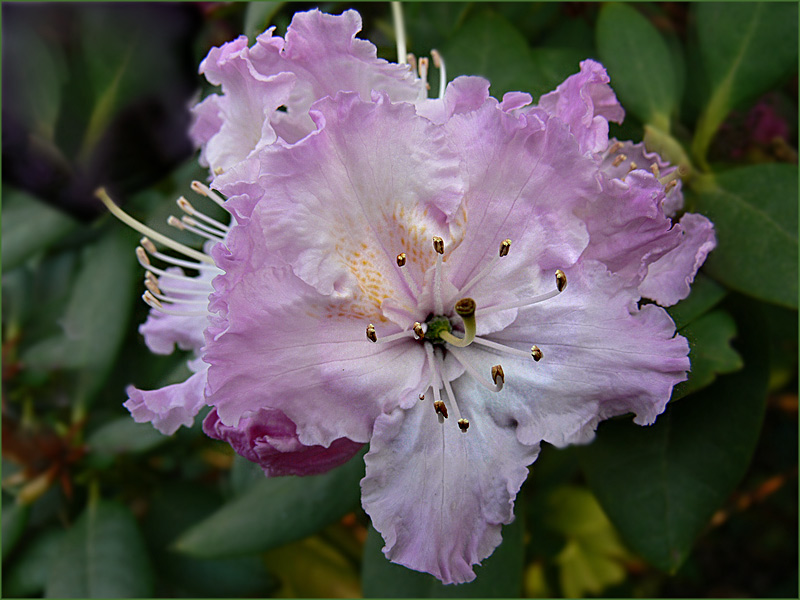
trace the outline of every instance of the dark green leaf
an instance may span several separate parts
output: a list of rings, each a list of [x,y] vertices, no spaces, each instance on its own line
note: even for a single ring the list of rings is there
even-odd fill
[[[278,477],[265,479],[180,536],[175,545],[177,550],[197,557],[224,557],[264,551],[306,537],[358,507],[360,496],[359,480],[364,476],[363,454],[360,453],[347,463],[326,474],[306,477]]]
[[[2,558],[5,559],[20,539],[25,529],[28,519],[29,507],[26,505],[19,504],[9,497],[3,494],[2,527]]]
[[[49,574],[45,597],[78,598],[124,598],[152,596],[152,574],[145,547],[135,519],[127,508],[119,504],[102,500],[91,504],[65,535]]]
[[[507,91],[527,91],[536,80],[537,70],[532,59],[527,41],[506,19],[489,8],[485,8],[479,12],[471,15],[455,33],[442,50],[446,65],[449,80],[459,75],[479,75],[488,78],[491,83],[491,94],[499,98]]]
[[[667,309],[679,330],[707,312],[717,304],[726,296],[727,290],[699,271],[692,284],[690,295],[679,303]]]
[[[87,444],[90,451],[113,455],[131,452],[144,452],[166,441],[170,438],[162,434],[149,423],[136,423],[129,415],[114,420],[107,423],[92,433],[87,440]]]
[[[622,104],[645,123],[652,124],[662,131],[669,131],[669,122],[678,104],[676,80],[673,59],[665,42],[658,30],[632,6],[613,3],[604,6],[599,15],[596,32],[599,55],[608,72],[615,90]]]
[[[2,225],[2,270],[8,272],[47,248],[75,228],[76,223],[73,219],[23,191],[3,186]]]
[[[580,62],[587,57],[579,50],[567,48],[533,48],[530,53],[533,64],[532,78],[526,87],[521,90],[532,94],[535,103],[540,96],[552,91],[568,77],[580,71]]]
[[[736,324],[728,312],[721,310],[715,310],[705,314],[680,330],[679,333],[685,336],[689,342],[690,350],[691,369],[688,380],[680,383],[675,388],[671,399],[676,400],[710,385],[718,375],[734,372],[742,367],[741,357],[729,344],[736,334]]]
[[[793,308],[798,307],[798,201],[797,188],[798,172],[796,166],[777,164],[764,164],[738,168],[714,176],[711,184],[703,184],[693,199],[693,209],[706,215],[714,222],[719,246],[710,254],[704,268],[706,273],[725,285],[756,298]]]
[[[271,25],[274,16],[285,3],[280,1],[266,1],[248,2],[245,9],[243,33],[249,37],[251,43],[255,43],[255,38]]]
[[[41,595],[44,591],[50,566],[57,556],[64,533],[61,529],[50,529],[38,535],[23,550],[19,557],[4,571],[3,584],[3,597],[28,597]]]
[[[710,86],[712,96],[699,120],[693,146],[693,152],[698,161],[703,161],[712,138],[730,110],[766,91],[797,68],[798,44],[798,9],[796,3],[768,2],[721,2],[717,3],[697,3],[692,7],[697,26],[704,75]]]
[[[524,529],[521,516],[517,515],[516,520],[503,528],[503,541],[490,557],[484,560],[482,566],[475,567],[476,579],[470,583],[458,585],[444,585],[431,575],[411,570],[390,562],[381,551],[384,544],[380,534],[370,526],[364,550],[362,569],[362,589],[364,597],[389,598],[417,597],[430,598],[458,598],[519,597],[521,593],[524,558]]]
[[[596,439],[591,445],[579,448],[579,455],[589,483],[605,511],[629,547],[658,568],[674,572],[686,558],[695,540],[744,474],[757,441],[765,408],[766,374],[766,355],[761,351],[759,331],[763,328],[756,310],[749,310],[744,323],[739,319],[743,339],[740,347],[747,367],[738,373],[721,377],[711,386],[680,402],[670,405],[653,426],[640,427],[627,420],[612,420],[601,425]]]

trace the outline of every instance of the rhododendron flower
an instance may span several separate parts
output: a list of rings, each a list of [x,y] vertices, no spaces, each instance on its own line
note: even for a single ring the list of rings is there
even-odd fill
[[[198,300],[197,310],[152,318],[142,329],[152,350],[162,351],[177,343],[193,350],[203,363],[180,391],[131,392],[129,405],[137,420],[149,420],[165,431],[190,422],[204,403],[213,406],[203,429],[262,466],[268,475],[317,473],[339,464],[369,442],[361,502],[385,541],[384,553],[391,561],[432,574],[447,584],[471,581],[477,565],[501,542],[501,526],[512,521],[514,500],[543,441],[559,446],[590,441],[600,420],[632,412],[638,424],[652,424],[690,368],[688,345],[664,308],[689,295],[691,281],[715,243],[712,223],[700,215],[683,214],[677,170],[635,143],[608,140],[608,121],[624,118],[603,67],[592,60],[535,106],[528,94],[514,91],[499,101],[489,96],[489,82],[478,77],[458,77],[437,100],[425,100],[411,69],[375,60],[373,47],[352,37],[361,25],[355,12],[334,18],[314,11],[295,17],[285,42],[266,32],[252,49],[241,39],[210,54],[203,67],[224,92],[201,105],[196,135],[225,202],[207,187],[195,186],[234,215],[232,227],[216,227],[216,243],[194,259],[210,266],[169,290],[176,303]],[[147,242],[138,253],[159,258]]]

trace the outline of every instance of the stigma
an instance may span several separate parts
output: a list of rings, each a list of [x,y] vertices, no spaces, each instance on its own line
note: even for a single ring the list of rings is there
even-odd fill
[[[501,241],[497,252],[487,265],[458,290],[462,297],[448,305],[445,297],[447,248],[443,237],[433,236],[432,241],[432,276],[424,279],[434,289],[428,290],[433,309],[397,333],[382,336],[373,323],[366,325],[366,338],[374,344],[405,343],[422,346],[426,355],[430,379],[419,394],[419,400],[423,402],[428,398],[432,399],[433,412],[441,424],[445,425],[452,413],[460,431],[465,434],[470,430],[469,407],[460,406],[444,368],[446,358],[454,360],[463,368],[463,372],[492,393],[501,393],[506,382],[506,374],[501,364],[496,364],[486,373],[476,366],[476,346],[482,351],[529,360],[532,368],[546,357],[543,351],[536,343],[525,350],[492,340],[491,334],[478,335],[478,323],[482,317],[503,311],[523,309],[556,297],[567,289],[567,274],[560,268],[552,273],[552,288],[535,295],[498,303],[494,296],[480,297],[475,286],[496,269],[498,262],[510,255],[512,240],[507,238]],[[401,249],[396,258],[397,269],[405,276],[406,264],[406,249]]]

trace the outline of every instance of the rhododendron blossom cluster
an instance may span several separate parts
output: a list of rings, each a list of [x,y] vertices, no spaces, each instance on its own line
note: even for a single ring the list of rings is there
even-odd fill
[[[426,97],[427,61],[392,64],[377,58],[374,45],[355,37],[362,24],[353,10],[336,17],[313,11],[295,15],[284,40],[266,30],[250,48],[245,37],[211,50],[200,69],[220,90],[197,105],[192,132],[211,175],[210,187],[196,182],[195,191],[226,208],[232,223],[211,220],[183,198],[179,203],[187,216],[173,223],[208,238],[205,250],[179,259],[157,252],[152,234],[137,252],[148,273],[146,300],[155,308],[141,330],[151,351],[167,354],[176,346],[194,351],[193,376],[184,383],[149,392],[130,388],[127,406],[137,421],[149,421],[166,434],[191,423],[204,406],[212,407],[202,426],[209,436],[223,440],[270,475],[320,473],[346,461],[368,442],[361,503],[385,541],[384,554],[394,562],[430,573],[446,583],[470,582],[477,565],[501,543],[501,526],[512,521],[514,500],[543,441],[558,446],[590,441],[600,420],[632,412],[641,425],[653,423],[690,369],[689,347],[664,308],[688,296],[695,274],[715,244],[713,225],[702,215],[684,213],[678,171],[639,144],[609,139],[609,121],[620,122],[624,115],[602,66],[591,60],[536,104],[523,91],[492,98],[485,78],[463,76],[451,81],[438,99]]]

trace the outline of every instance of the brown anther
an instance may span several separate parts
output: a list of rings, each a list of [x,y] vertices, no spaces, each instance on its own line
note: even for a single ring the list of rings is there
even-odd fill
[[[421,393],[420,395],[419,393],[419,397],[418,395],[420,401],[424,401],[425,399],[425,395]]]
[[[561,269],[557,269],[555,273],[556,285],[559,292],[563,292],[567,285],[567,279],[565,273]]]
[[[610,155],[616,154],[623,147],[623,143],[619,141],[617,141],[609,148],[608,153]]]
[[[476,305],[475,301],[471,298],[462,298],[455,303],[454,309],[457,314],[462,317],[470,317],[474,315],[476,309]]]
[[[144,283],[146,288],[153,294],[161,294],[161,290],[160,289],[153,281],[149,279],[145,279]]]
[[[541,360],[543,356],[543,354],[541,350],[535,345],[534,344],[531,348],[531,355],[533,359],[537,362]]]
[[[162,306],[161,302],[156,298],[152,294],[150,291],[145,291],[141,298],[150,306],[157,308],[161,308]]]
[[[142,237],[140,241],[141,246],[145,249],[148,253],[153,254],[157,252],[157,249],[154,243],[146,237]]]
[[[510,250],[511,244],[511,239],[506,239],[501,242],[499,250],[499,257],[503,257],[507,256]]]
[[[150,266],[151,263],[145,251],[141,246],[137,246],[135,250],[136,255],[138,260],[144,266]]]
[[[375,328],[373,324],[369,324],[366,329],[366,333],[367,339],[368,339],[373,342],[377,342],[377,336]]]
[[[657,163],[653,163],[650,167],[650,169],[653,174],[656,178],[660,178],[660,169]]]
[[[491,368],[491,374],[493,382],[497,385],[499,380],[500,384],[504,383],[504,372],[501,365],[497,364]]]
[[[632,161],[630,164],[630,166],[628,172],[630,172],[638,168],[638,166],[636,162]]]
[[[172,215],[170,215],[167,220],[168,225],[175,227],[180,230],[184,230],[185,226],[183,222]]]
[[[437,414],[441,414],[444,418],[448,418],[448,412],[446,407],[443,401],[439,400],[434,402],[434,408]]]
[[[433,246],[435,251],[439,254],[444,254],[444,242],[442,238],[434,235],[433,240]]]
[[[469,427],[469,421],[464,418],[460,418],[457,423],[462,433],[466,433]]]
[[[623,161],[627,160],[627,156],[623,154],[619,154],[612,162],[612,167],[618,167]]]
[[[406,255],[405,253],[401,253],[397,255],[396,260],[398,267],[403,267],[406,263]]]
[[[665,193],[669,193],[672,189],[676,187],[677,183],[677,180],[673,180],[669,182],[668,182],[664,189]]]
[[[421,324],[419,322],[415,322],[413,326],[413,330],[415,334],[416,334],[418,338],[423,339],[424,337],[424,331]]]

